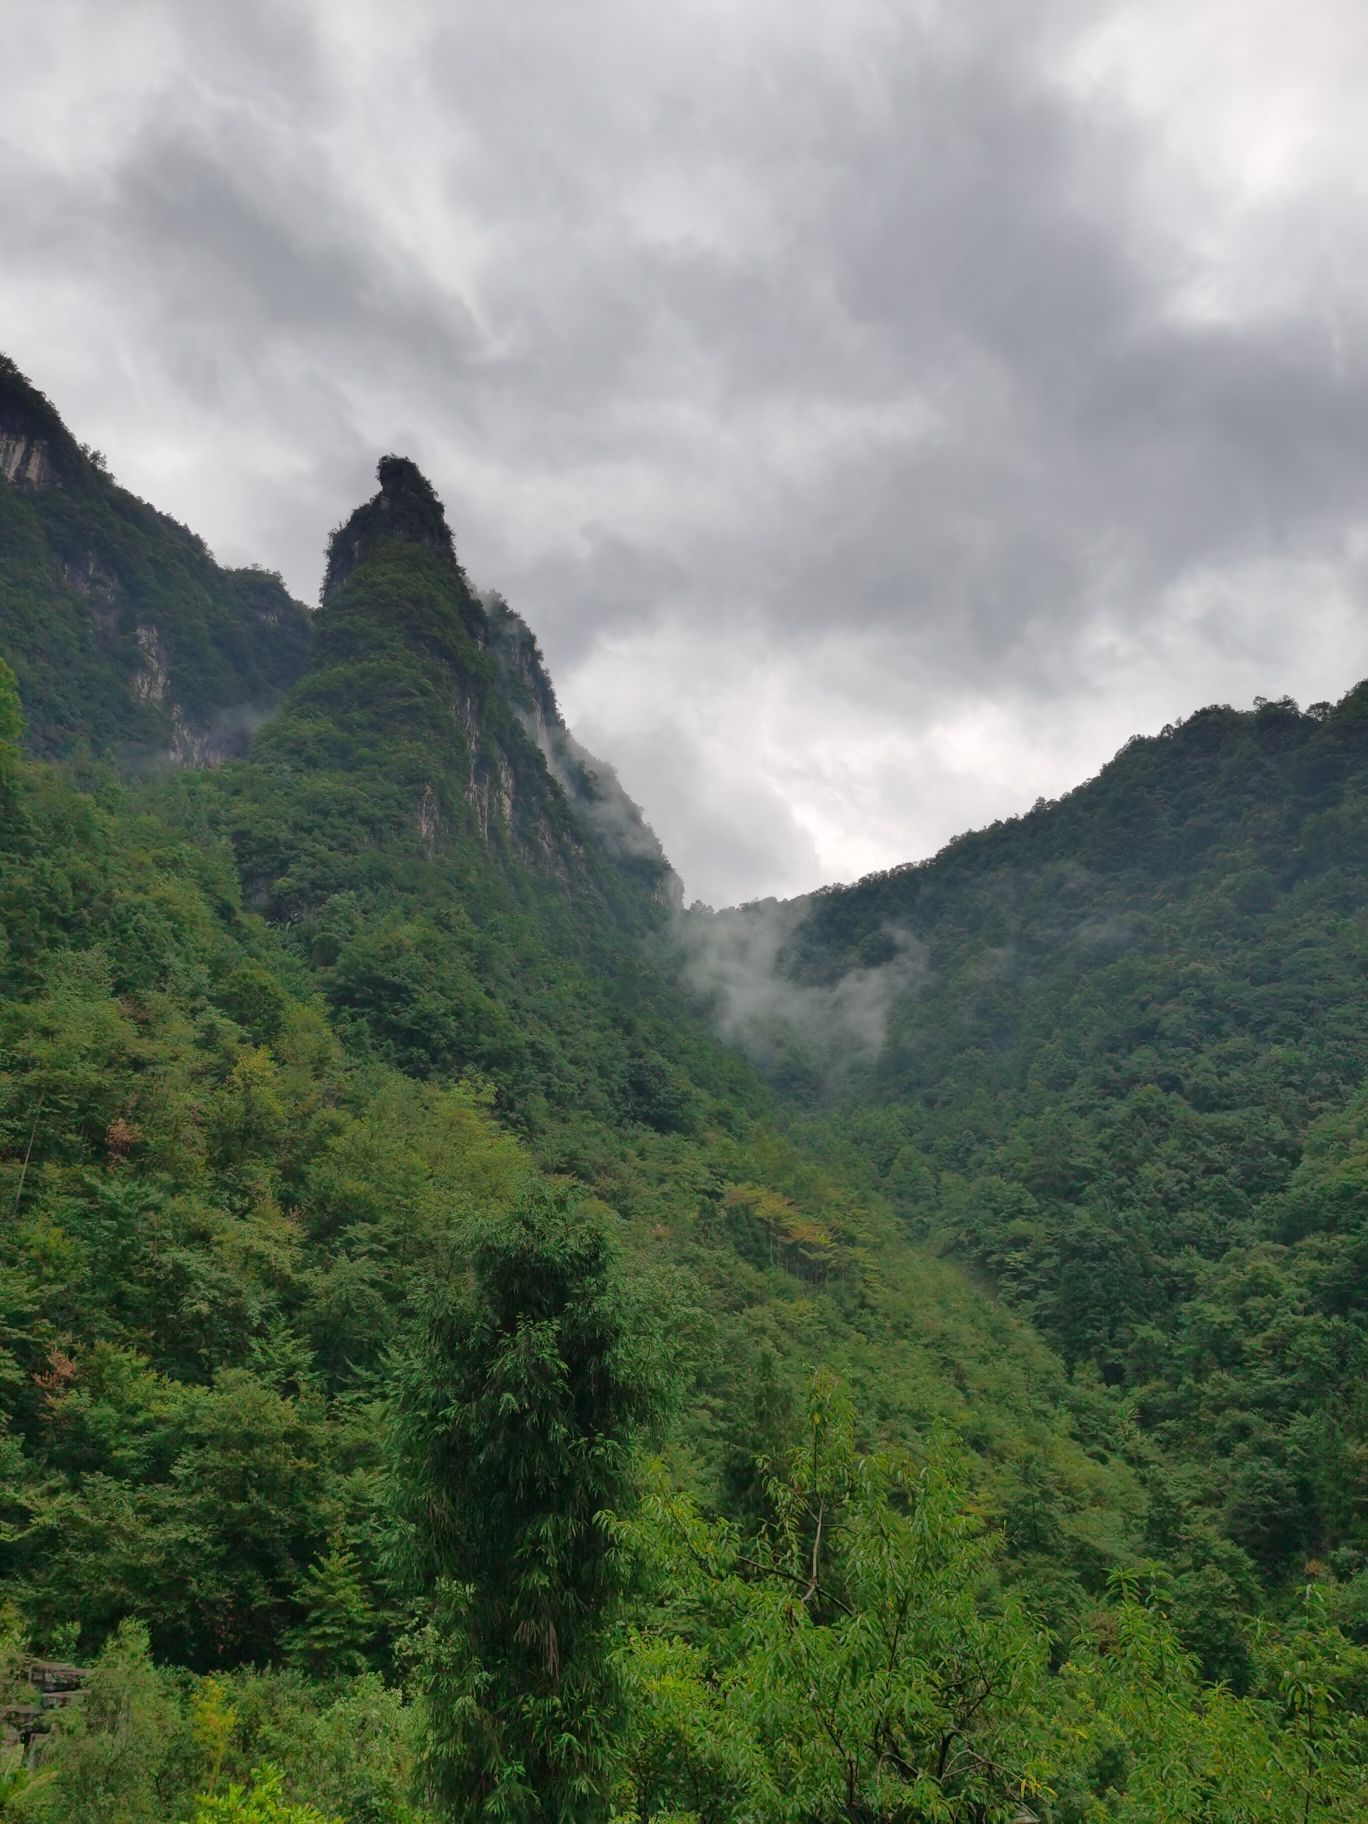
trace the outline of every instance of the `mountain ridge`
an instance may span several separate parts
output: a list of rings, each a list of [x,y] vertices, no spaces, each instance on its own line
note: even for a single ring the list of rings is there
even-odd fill
[[[221,572],[195,537],[124,495],[34,407],[0,516],[0,665],[0,1204],[11,1216],[0,1277],[0,1571],[0,1706],[11,1663],[96,1661],[98,1703],[54,1741],[38,1818],[79,1818],[94,1755],[126,1816],[185,1815],[195,1780],[247,1782],[266,1759],[349,1824],[431,1815],[413,1756],[430,1645],[460,1647],[449,1611],[396,1578],[389,1421],[397,1366],[421,1389],[433,1298],[471,1285],[473,1249],[552,1218],[620,1256],[644,1348],[668,1357],[679,1399],[634,1532],[655,1580],[612,1638],[632,1694],[627,1782],[643,1815],[789,1818],[791,1752],[829,1758],[807,1654],[858,1651],[897,1606],[864,1604],[863,1540],[917,1613],[915,1687],[835,1667],[842,1705],[910,1691],[937,1721],[926,1752],[907,1734],[891,1775],[875,1735],[872,1777],[966,1814],[937,1742],[978,1743],[999,1810],[1015,1810],[1025,1778],[1048,1823],[1144,1816],[1180,1765],[1236,1817],[1294,1816],[1317,1780],[1327,1815],[1354,1816],[1368,1684],[1368,1332],[1361,1293],[1368,1267],[1368,788],[1363,687],[1334,709],[1207,710],[1123,754],[1065,800],[954,842],[938,857],[779,906],[682,916],[676,878],[638,809],[568,731],[533,633],[501,597],[472,590],[431,483],[399,456],[334,536],[320,606],[297,623],[262,574]],[[193,734],[232,708],[252,711],[231,747],[174,746],[175,707]],[[60,570],[68,553],[108,566],[119,591],[110,615]],[[250,585],[283,667],[265,686],[239,592]],[[167,688],[148,705],[138,627],[154,627]],[[745,1652],[749,1623],[772,1601],[778,1658]],[[848,1815],[852,1760],[832,1764],[830,1818]],[[1327,1731],[1302,1765],[1310,1706]]]
[[[28,746],[44,755],[117,754],[125,765],[208,764],[245,751],[253,729],[277,704],[304,666],[312,623],[307,610],[288,595],[278,575],[260,568],[220,568],[199,536],[118,486],[97,454],[78,445],[52,404],[7,357],[0,356],[0,452],[6,480],[0,487],[0,536],[6,551],[6,647],[24,693]]]

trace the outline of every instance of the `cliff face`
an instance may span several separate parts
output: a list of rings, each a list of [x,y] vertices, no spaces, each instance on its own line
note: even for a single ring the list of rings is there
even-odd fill
[[[551,777],[558,783],[583,826],[624,864],[636,864],[644,880],[657,873],[650,895],[659,905],[676,906],[682,904],[682,885],[638,807],[622,787],[613,768],[588,752],[577,740],[564,721],[535,634],[499,595],[486,600],[492,651],[524,729],[535,744]]]
[[[0,648],[18,675],[30,748],[41,754],[61,754],[84,748],[134,764],[205,765],[244,752],[253,726],[272,711],[302,670],[309,643],[310,617],[270,572],[222,569],[196,535],[117,486],[96,454],[79,446],[50,402],[6,359],[0,356]]]
[[[654,836],[611,772],[582,751],[564,724],[535,637],[499,596],[477,596],[459,563],[442,504],[414,462],[388,455],[378,464],[379,491],[338,527],[331,540],[311,669],[253,750],[257,757],[293,767],[341,769],[350,777],[382,774],[386,793],[402,782],[409,835],[431,861],[473,839],[509,867],[552,878],[569,893],[587,889],[617,901],[664,905],[678,898],[678,884]]]
[[[0,477],[12,485],[39,488],[56,485],[59,479],[43,438],[26,434],[22,431],[0,429]]]
[[[441,500],[413,461],[390,454],[378,464],[379,489],[332,534],[319,611],[310,615],[269,571],[223,569],[196,535],[117,486],[97,455],[78,445],[49,401],[0,357],[0,651],[18,675],[30,749],[42,755],[88,750],[133,766],[206,767],[248,751],[300,771],[383,775],[380,800],[402,790],[402,828],[429,861],[472,839],[500,861],[625,907],[677,904],[680,887],[653,834],[612,773],[579,746],[564,723],[536,639],[501,598],[477,596],[459,563]]]

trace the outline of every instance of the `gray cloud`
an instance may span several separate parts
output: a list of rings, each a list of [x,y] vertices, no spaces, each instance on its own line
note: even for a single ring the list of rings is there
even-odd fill
[[[692,892],[719,903],[904,860],[1095,770],[1126,737],[1215,699],[1337,696],[1368,668],[1362,570],[1368,542],[1368,285],[1357,123],[1368,33],[1355,0],[1306,0],[1294,40],[1271,0],[988,0],[971,8],[941,0],[690,0],[671,8],[523,0],[501,7],[307,0],[248,5],[52,0],[0,24],[2,340],[127,483],[201,530],[222,557],[279,565],[301,595],[315,594],[326,530],[366,492],[379,450],[406,448],[442,491],[470,574],[501,590],[538,631],[568,716],[640,801]]]

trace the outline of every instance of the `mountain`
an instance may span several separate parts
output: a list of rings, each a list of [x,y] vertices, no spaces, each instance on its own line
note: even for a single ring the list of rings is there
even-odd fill
[[[1214,706],[1126,747],[1101,774],[1057,802],[958,840],[929,862],[885,872],[789,906],[756,906],[694,935],[695,956],[765,952],[771,977],[739,1033],[828,1139],[871,1165],[911,1236],[972,1267],[1066,1357],[1124,1392],[1136,1418],[1182,1470],[1186,1510],[1207,1507],[1265,1576],[1286,1577],[1311,1558],[1357,1564],[1368,1547],[1368,1426],[1364,1127],[1368,1102],[1368,684],[1333,705],[1267,701],[1247,713]],[[830,1043],[839,1021],[761,1023],[776,1010],[869,995],[881,988],[881,1046],[836,1074]]]
[[[240,759],[102,774],[98,803],[58,770],[24,773],[27,819],[16,824],[5,909],[11,993],[4,1152],[34,1222],[91,1181],[142,1187],[151,1303],[135,1318],[110,1306],[85,1257],[40,1346],[72,1357],[114,1345],[178,1386],[247,1370],[273,1326],[290,1336],[325,1400],[350,1400],[374,1375],[421,1285],[425,1242],[393,1229],[416,1189],[393,1181],[390,1155],[353,1166],[361,1178],[324,1217],[312,1181],[334,1144],[335,1101],[402,1134],[459,1119],[497,1151],[516,1135],[523,1166],[570,1176],[617,1213],[629,1252],[680,1315],[695,1392],[684,1433],[699,1486],[714,1484],[745,1444],[737,1422],[775,1371],[792,1387],[815,1358],[841,1359],[905,1430],[984,1401],[974,1420],[988,1499],[1007,1500],[1026,1456],[1051,1459],[1069,1505],[1070,1553],[1094,1575],[1123,1548],[1143,1500],[1131,1468],[1099,1466],[1076,1429],[1101,1422],[1085,1400],[1075,1416],[1063,1370],[1024,1330],[935,1261],[908,1254],[880,1199],[823,1171],[786,1137],[784,1113],[746,1062],[717,1041],[674,972],[678,883],[639,812],[564,726],[533,635],[501,599],[472,591],[432,487],[409,460],[382,458],[377,491],[334,534],[303,670]],[[48,1079],[53,1048],[89,1091],[86,1021],[119,1035],[98,1057],[100,1118],[81,1113],[79,1091]],[[250,1640],[269,1646],[289,1618],[285,1569],[258,1585]],[[153,1631],[164,1651],[213,1663],[182,1598]],[[83,1587],[86,1573],[49,1548],[16,1576]],[[149,1218],[165,1198],[205,1207],[200,1240]],[[228,1328],[197,1338],[199,1299],[247,1301]],[[234,1211],[245,1253],[215,1267],[217,1206]],[[81,903],[69,906],[49,883],[83,869]],[[40,1464],[72,1469],[49,1449],[29,1418]],[[163,1251],[198,1262],[181,1288]]]
[[[254,757],[271,776],[345,772],[356,790],[384,803],[387,835],[412,839],[430,859],[473,843],[499,856],[509,872],[553,877],[631,923],[645,904],[676,903],[680,891],[659,844],[610,771],[577,747],[564,724],[534,636],[499,597],[478,599],[459,564],[441,504],[414,463],[389,455],[378,464],[379,492],[333,533],[309,669],[278,717],[254,745]]]
[[[271,712],[303,669],[310,642],[310,616],[286,591],[277,575],[257,568],[223,570],[198,536],[116,485],[98,454],[78,445],[53,407],[7,357],[0,357],[0,543],[4,552],[4,645],[23,690],[28,744],[33,752],[53,757],[81,750],[143,765],[166,759],[197,766],[245,750],[253,728]]]
[[[501,1624],[499,1567],[546,1577],[589,1461],[649,1491],[639,1511],[576,1521],[622,1601],[604,1605],[619,1744],[563,1815],[791,1819],[799,1779],[807,1818],[947,1816],[1198,1816],[1192,1793],[1165,1796],[1179,1766],[1237,1817],[1291,1816],[1308,1792],[1331,1816],[1354,1817],[1368,1671],[1362,1463],[1364,692],[1335,708],[1201,711],[1055,805],[962,840],[933,861],[787,905],[683,915],[676,878],[638,809],[566,728],[532,631],[500,597],[471,588],[436,491],[409,459],[383,456],[376,491],[333,534],[318,609],[305,612],[262,572],[220,570],[194,535],[119,490],[10,366],[0,399],[0,810],[0,1468],[0,1712],[33,1661],[94,1661],[89,1702],[50,1734],[39,1818],[183,1817],[204,1787],[204,1818],[281,1817],[278,1787],[352,1823],[435,1818],[432,1733],[471,1711],[451,1581],[414,1592],[412,1536],[435,1513],[485,1568],[489,1650],[557,1685],[544,1619]],[[654,1468],[595,1415],[649,1358],[676,1398]],[[395,1409],[434,1424],[441,1486],[404,1485]],[[473,1482],[452,1440],[488,1413]],[[507,1517],[560,1461],[526,1535]],[[443,1346],[466,1364],[460,1419],[450,1409]],[[565,1715],[552,1753],[570,1753],[583,1719]]]

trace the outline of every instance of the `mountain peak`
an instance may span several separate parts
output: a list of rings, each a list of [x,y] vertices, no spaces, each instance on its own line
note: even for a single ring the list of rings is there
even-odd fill
[[[377,465],[377,477],[381,485],[381,495],[388,500],[411,496],[432,504],[440,514],[442,509],[431,484],[412,459],[392,453],[381,457]]]
[[[377,465],[378,493],[359,507],[331,536],[322,598],[327,602],[379,545],[394,539],[430,550],[454,570],[458,567],[451,533],[441,501],[420,468],[409,458],[392,453],[382,456]]]

